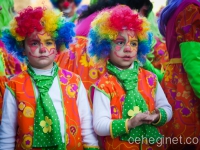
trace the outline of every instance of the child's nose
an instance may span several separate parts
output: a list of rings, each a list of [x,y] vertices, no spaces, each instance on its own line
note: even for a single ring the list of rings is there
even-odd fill
[[[40,53],[45,53],[46,52],[46,48],[43,46],[41,46],[40,51]]]
[[[129,45],[126,45],[124,49],[124,52],[131,52],[131,49]]]

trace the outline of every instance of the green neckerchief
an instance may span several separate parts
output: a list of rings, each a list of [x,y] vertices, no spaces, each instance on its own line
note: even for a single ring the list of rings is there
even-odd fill
[[[141,94],[139,93],[138,88],[138,77],[139,65],[137,61],[134,62],[134,64],[133,68],[129,69],[119,70],[118,68],[108,61],[107,64],[107,68],[109,73],[113,74],[118,80],[119,81],[126,92],[126,95],[123,107],[122,114],[123,119],[128,119],[132,118],[128,115],[129,110],[134,110],[132,109],[136,106],[139,107],[139,111],[144,112],[148,111],[148,108],[146,103]],[[124,141],[138,141],[139,138],[140,142],[142,140],[151,139],[151,142],[154,143],[162,138],[162,136],[158,131],[153,125],[145,124],[138,126],[133,129],[130,129],[129,133],[128,134],[124,134],[120,136],[120,139]]]
[[[75,22],[75,21],[78,17],[77,13],[73,13],[75,14],[68,20],[71,22]]]
[[[65,149],[65,145],[62,141],[60,130],[60,122],[56,111],[51,98],[50,97],[48,93],[49,90],[52,85],[54,78],[57,76],[58,72],[58,67],[55,63],[52,70],[53,74],[52,76],[40,75],[36,75],[34,71],[31,67],[32,66],[28,65],[27,70],[29,74],[33,80],[38,90],[38,97],[36,101],[36,111],[34,119],[34,126],[33,145],[32,147],[42,148],[45,150],[63,150]]]

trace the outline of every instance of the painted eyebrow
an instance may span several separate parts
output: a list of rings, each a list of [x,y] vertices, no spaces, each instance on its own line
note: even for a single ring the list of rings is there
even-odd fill
[[[55,41],[52,39],[47,39],[44,41]]]
[[[39,41],[39,39],[35,39],[37,38],[33,39],[29,39],[29,41]]]
[[[116,39],[115,40],[115,41],[120,40],[125,40],[125,38],[120,37]]]

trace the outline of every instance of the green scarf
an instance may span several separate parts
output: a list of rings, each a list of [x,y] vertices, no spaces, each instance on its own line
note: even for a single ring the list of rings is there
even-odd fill
[[[29,74],[33,80],[39,92],[39,93],[38,97],[36,101],[36,111],[34,121],[34,128],[33,143],[33,147],[42,148],[45,150],[63,150],[65,149],[65,145],[66,144],[62,143],[62,139],[60,131],[60,122],[56,111],[51,98],[50,97],[48,93],[49,90],[52,85],[54,78],[57,76],[58,72],[58,67],[55,63],[52,70],[54,75],[50,76],[40,75],[36,75],[34,71],[31,67],[32,66],[28,65],[28,70],[27,70]]]
[[[138,88],[138,75],[139,65],[137,61],[134,62],[134,66],[132,69],[128,69],[120,70],[118,68],[108,61],[107,66],[107,68],[108,72],[114,75],[122,85],[122,86],[126,92],[126,95],[123,107],[122,114],[123,119],[130,119],[129,112],[135,107],[136,109],[139,108],[137,111],[145,112],[149,110],[146,103],[141,94],[139,93]],[[143,124],[143,125],[138,126],[133,129],[130,129],[129,134],[124,134],[120,136],[120,139],[124,141],[128,141],[133,142],[139,139],[140,139],[140,141],[148,139],[151,139],[152,144],[156,142],[162,138],[162,136],[158,131],[155,126],[147,124]]]

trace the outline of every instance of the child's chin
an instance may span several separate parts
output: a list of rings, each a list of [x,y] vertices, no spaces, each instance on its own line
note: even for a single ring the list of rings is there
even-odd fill
[[[37,65],[37,67],[41,69],[48,68],[49,68],[49,65],[50,67],[53,63],[53,60],[52,62],[46,61],[41,61],[43,62],[38,62]]]

